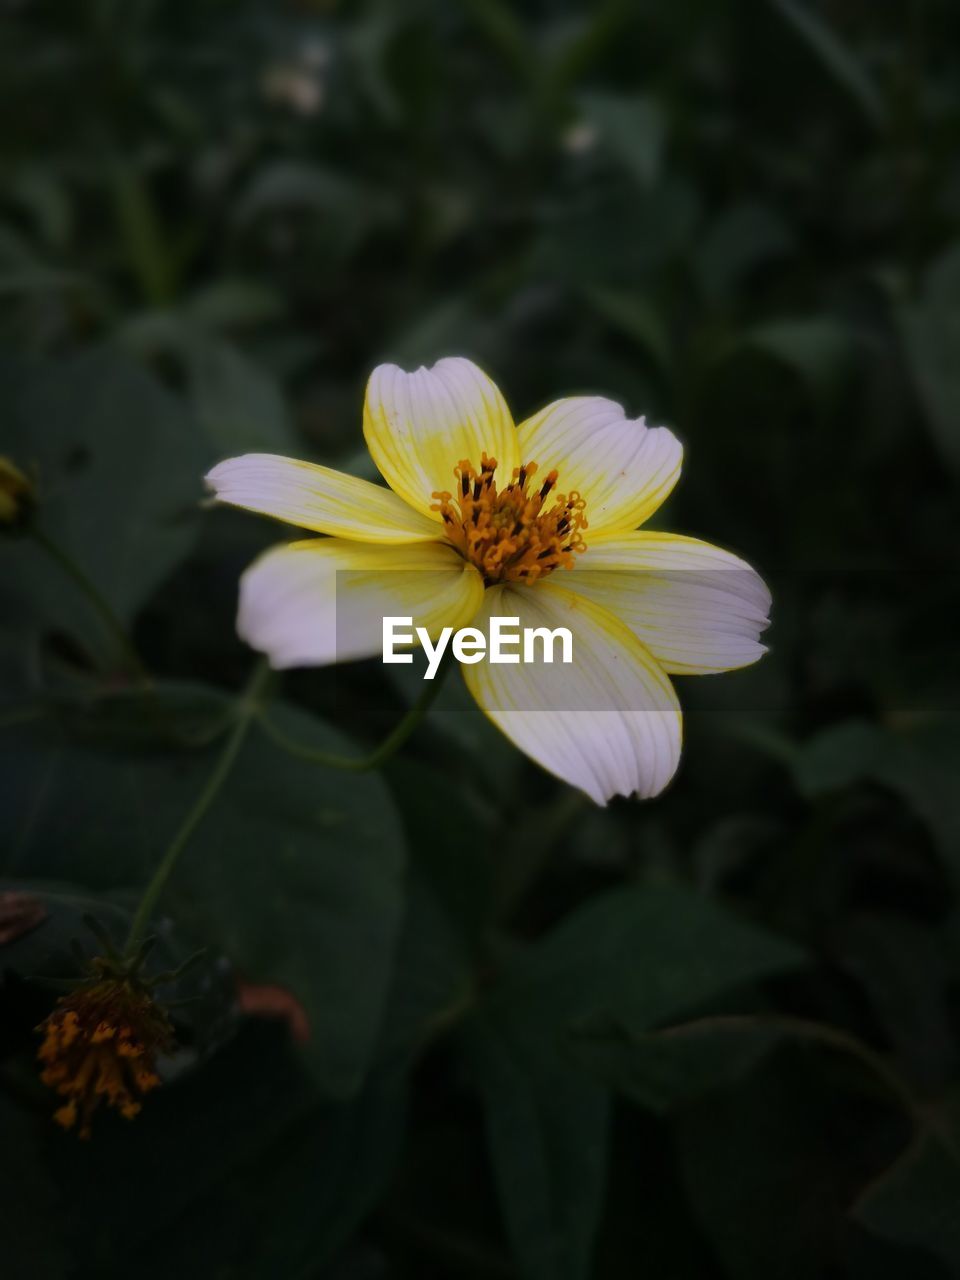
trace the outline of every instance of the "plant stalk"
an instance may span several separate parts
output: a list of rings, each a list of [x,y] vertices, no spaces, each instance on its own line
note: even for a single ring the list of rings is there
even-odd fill
[[[346,771],[363,772],[375,769],[388,761],[405,744],[422,721],[439,694],[451,664],[448,654],[441,663],[434,679],[427,683],[418,700],[386,738],[368,754],[356,757],[343,756],[307,746],[291,739],[261,712],[258,717],[259,726],[274,743],[290,755],[317,765]]]
[[[75,584],[83,594],[97,615],[105,629],[119,647],[129,671],[145,684],[149,682],[149,674],[125,628],[104,596],[72,556],[50,535],[37,527],[33,527],[30,532],[34,540]]]
[[[270,674],[266,663],[259,663],[246,689],[238,701],[235,724],[202,791],[191,808],[165,851],[144,891],[134,917],[124,950],[126,956],[131,955],[141,943],[156,905],[187,843],[213,803],[230,773],[246,737],[251,723],[259,713],[259,699],[264,685]]]

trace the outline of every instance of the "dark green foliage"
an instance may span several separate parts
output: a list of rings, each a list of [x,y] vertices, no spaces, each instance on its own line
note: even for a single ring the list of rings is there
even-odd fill
[[[0,87],[0,447],[37,486],[37,521],[131,633],[152,683],[78,581],[29,535],[0,536],[0,1263],[5,1280],[433,1280],[947,1280],[960,1274],[960,686],[955,618],[960,612],[960,13],[952,0],[883,5],[822,0],[603,0],[375,0],[268,3],[264,0],[23,0],[3,6]],[[677,683],[686,714],[684,759],[674,785],[656,802],[597,809],[520,758],[451,679],[415,737],[381,774],[338,773],[288,756],[254,724],[159,902],[147,974],[197,963],[164,986],[179,1044],[135,1122],[99,1113],[90,1143],[60,1132],[34,1061],[37,1025],[97,947],[87,916],[122,943],[144,883],[210,776],[255,660],[234,635],[237,577],[285,529],[203,505],[202,474],[214,460],[251,449],[295,454],[374,478],[359,432],[364,378],[380,359],[425,363],[448,353],[474,357],[498,380],[518,418],[563,394],[597,391],[674,428],[686,446],[683,480],[655,524],[727,545],[758,566],[774,590],[771,653],[748,672]],[[369,665],[287,675],[270,689],[272,723],[304,746],[346,752],[378,742],[420,692],[417,671]]]

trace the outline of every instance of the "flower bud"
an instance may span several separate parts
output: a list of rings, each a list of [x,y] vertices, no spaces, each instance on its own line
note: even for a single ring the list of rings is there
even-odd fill
[[[6,456],[0,455],[0,530],[9,531],[23,527],[29,519],[35,506],[35,493],[34,486],[24,473]]]

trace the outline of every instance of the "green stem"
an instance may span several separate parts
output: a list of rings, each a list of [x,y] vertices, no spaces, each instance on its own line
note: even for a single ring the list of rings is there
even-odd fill
[[[767,1029],[793,1039],[819,1044],[857,1059],[890,1094],[897,1099],[908,1116],[918,1125],[927,1124],[924,1109],[910,1087],[893,1067],[855,1036],[841,1029],[806,1018],[774,1014],[751,1015],[710,1015],[653,1032],[652,1036],[663,1039],[676,1039],[713,1030],[746,1030]]]
[[[175,271],[171,256],[165,243],[160,221],[147,184],[133,165],[122,162],[113,166],[111,182],[116,222],[127,252],[130,268],[137,280],[145,300],[150,306],[161,308],[170,303],[175,293]]]
[[[80,590],[96,613],[104,627],[120,648],[130,672],[145,683],[149,682],[149,675],[126,630],[103,595],[75,560],[47,533],[34,526],[31,530],[32,537],[57,564]]]
[[[248,732],[251,723],[259,714],[259,698],[264,684],[270,673],[266,665],[262,662],[256,668],[246,690],[239,699],[234,727],[203,790],[187,814],[159,862],[141,897],[124,950],[126,956],[133,954],[141,943],[156,905],[183,850],[210,807],[230,773]]]
[[[425,689],[418,700],[390,734],[369,754],[357,757],[347,757],[307,746],[291,739],[261,712],[258,716],[259,726],[275,744],[292,756],[321,766],[348,771],[361,772],[372,770],[387,762],[407,741],[422,721],[438,695],[451,664],[449,656],[442,661],[433,682],[425,682]]]

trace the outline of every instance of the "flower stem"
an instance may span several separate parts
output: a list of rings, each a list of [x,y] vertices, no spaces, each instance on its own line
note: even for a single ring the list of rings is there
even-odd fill
[[[923,1128],[928,1123],[926,1110],[909,1085],[886,1060],[857,1037],[839,1028],[810,1019],[788,1015],[747,1014],[743,1015],[708,1015],[683,1023],[669,1026],[650,1033],[650,1037],[662,1040],[679,1039],[713,1030],[730,1031],[770,1030],[787,1038],[819,1044],[856,1059],[891,1096],[895,1098],[912,1121]]]
[[[207,812],[230,773],[245,739],[251,723],[259,713],[259,699],[264,685],[270,674],[266,663],[259,663],[235,708],[236,717],[233,729],[204,788],[187,814],[159,862],[141,897],[124,950],[125,956],[130,956],[141,943],[156,905],[181,854],[193,833]]]
[[[164,239],[163,230],[148,186],[133,164],[118,161],[110,171],[110,184],[117,228],[128,259],[129,268],[139,284],[145,303],[160,309],[169,304],[176,293],[176,263]]]
[[[447,656],[441,663],[433,680],[425,683],[425,688],[417,701],[387,737],[368,754],[356,757],[348,757],[307,746],[291,739],[260,711],[258,715],[259,726],[275,744],[292,756],[322,766],[346,771],[363,772],[375,769],[388,761],[407,741],[422,721],[438,695],[451,664]]]
[[[73,557],[50,535],[37,527],[33,527],[30,532],[33,538],[82,592],[98,616],[104,627],[117,644],[131,673],[144,683],[148,683],[150,678],[145,665],[136,650],[125,628],[103,595]]]

